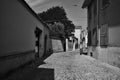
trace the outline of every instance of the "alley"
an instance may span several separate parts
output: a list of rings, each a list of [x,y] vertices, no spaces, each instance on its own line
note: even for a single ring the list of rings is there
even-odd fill
[[[33,64],[28,67],[26,67],[23,69],[18,71],[10,77],[5,80],[120,80],[120,69],[116,67],[114,67],[105,63],[103,63],[95,59],[85,55],[79,55],[79,51],[71,51],[67,52],[53,53],[51,56],[44,60],[44,61],[41,65],[37,66]]]
[[[51,56],[45,60],[45,63],[47,64],[40,65],[39,68],[45,68],[54,69],[54,76],[55,80],[120,80],[120,70],[117,68],[104,63],[102,63],[88,56],[83,55],[79,55],[79,51],[75,51],[73,52],[59,53],[55,53]]]

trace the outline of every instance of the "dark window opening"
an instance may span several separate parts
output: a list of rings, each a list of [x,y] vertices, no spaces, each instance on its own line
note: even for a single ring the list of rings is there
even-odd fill
[[[88,34],[88,46],[91,46],[91,31],[89,31]]]
[[[93,53],[91,52],[90,51],[90,56],[93,57]]]
[[[36,51],[35,58],[38,59],[39,57],[39,48],[41,47],[40,42],[40,37],[42,33],[42,30],[37,27],[36,27],[34,31],[35,37],[36,37],[35,46],[35,53]]]

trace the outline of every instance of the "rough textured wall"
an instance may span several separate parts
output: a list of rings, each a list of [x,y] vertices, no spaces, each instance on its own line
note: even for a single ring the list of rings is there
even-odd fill
[[[109,40],[108,44],[109,46],[113,46],[117,47],[115,46],[120,47],[120,25],[117,26],[109,27],[109,33],[108,37],[109,35],[108,40]]]
[[[8,53],[17,52],[22,52],[26,51],[33,50],[35,45],[35,39],[34,30],[37,25],[40,29],[43,29],[43,27],[41,23],[24,7],[19,1],[15,0],[10,0],[12,1],[6,0],[1,0],[0,3],[0,11],[1,9],[0,18],[1,16],[0,20],[1,24],[0,22],[0,38],[1,36],[0,43],[0,56],[8,55]]]
[[[52,39],[53,52],[56,52],[63,51],[63,49],[61,41],[59,40]]]
[[[0,11],[1,9],[0,16],[0,66],[0,78],[4,76],[2,75],[8,72],[25,64],[31,61],[32,60],[34,60],[34,55],[35,55],[34,51],[35,45],[35,36],[34,31],[36,27],[39,27],[44,33],[43,28],[43,26],[39,20],[34,16],[33,15],[28,9],[19,2],[19,0],[0,0]],[[41,39],[41,46],[45,45],[43,44],[44,38],[43,39],[44,34],[42,34]],[[43,52],[43,49],[42,50]]]
[[[99,48],[99,54],[98,59],[101,61],[106,62],[114,66],[116,66],[120,68],[120,48],[118,47],[109,47],[107,48]]]
[[[106,15],[107,23],[109,27],[109,40],[108,38],[109,42],[109,45],[112,46],[120,46],[120,36],[119,38],[120,30],[120,8],[119,10],[120,4],[120,0],[111,0],[110,3],[110,4],[106,9]]]

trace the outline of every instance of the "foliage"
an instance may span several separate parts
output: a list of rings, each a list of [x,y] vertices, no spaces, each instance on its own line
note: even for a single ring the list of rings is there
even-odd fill
[[[56,6],[58,7],[53,7],[49,9],[48,10],[38,14],[44,21],[51,21],[58,20],[67,19],[66,14],[66,13],[63,7]]]
[[[55,22],[52,26],[52,24],[48,24],[49,27],[51,32],[51,35],[64,35],[65,34],[64,29],[64,25],[63,24],[59,22]]]
[[[55,24],[55,22],[59,22],[63,24],[64,26],[64,33],[66,34],[63,34],[67,37],[70,36],[72,32],[74,32],[75,27],[73,23],[71,23],[73,22],[69,20],[66,15],[67,15],[64,8],[63,7],[55,6],[57,7],[53,7],[49,9],[48,10],[38,14],[39,17],[44,21],[49,24],[51,24],[55,26],[54,22]]]

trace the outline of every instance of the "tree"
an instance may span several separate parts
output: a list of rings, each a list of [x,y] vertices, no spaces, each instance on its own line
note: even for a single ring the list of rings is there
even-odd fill
[[[57,7],[53,7],[49,9],[48,10],[41,13],[38,13],[38,16],[44,21],[49,24],[54,25],[56,25],[53,23],[58,22],[59,22],[63,24],[64,26],[64,33],[66,34],[64,34],[67,39],[72,33],[73,32],[74,32],[75,27],[73,23],[71,23],[73,22],[69,20],[66,15],[67,15],[64,8],[63,7],[55,6]]]
[[[59,38],[59,36],[64,37],[65,34],[64,29],[64,25],[60,22],[56,22],[53,24],[48,24],[48,25],[50,29],[50,35],[54,36],[58,36]]]
[[[64,27],[65,33],[67,38],[72,35],[73,35],[72,32],[74,32],[75,26],[72,22],[73,21],[67,20],[61,22],[64,24],[65,28]]]
[[[48,10],[38,14],[44,21],[49,21],[58,20],[67,19],[66,14],[66,13],[63,7],[55,6],[57,7],[53,7],[49,9]]]

